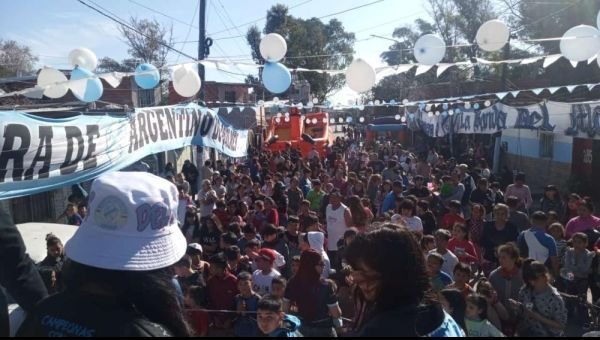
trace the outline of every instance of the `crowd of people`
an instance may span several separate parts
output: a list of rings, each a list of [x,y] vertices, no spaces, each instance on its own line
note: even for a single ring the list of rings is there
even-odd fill
[[[175,214],[188,249],[167,267],[181,308],[185,313],[185,320],[161,319],[166,314],[146,306],[152,322],[161,323],[173,335],[288,336],[495,336],[562,336],[568,320],[593,321],[585,304],[590,290],[594,302],[600,299],[600,263],[596,245],[600,218],[593,216],[594,208],[591,200],[573,193],[563,198],[556,187],[548,184],[540,201],[534,201],[524,173],[517,173],[508,184],[506,169],[501,176],[493,174],[483,152],[469,152],[459,159],[442,157],[434,148],[416,151],[388,142],[362,147],[358,141],[340,138],[323,152],[314,149],[306,158],[289,146],[283,151],[258,150],[246,162],[206,161],[199,169],[188,160],[178,173],[171,164],[162,176],[177,188]],[[38,265],[50,294],[60,293],[74,286],[73,274],[64,276],[62,242],[50,234],[47,240],[48,258]],[[89,213],[73,206],[66,210],[69,218],[85,226]],[[164,296],[170,312],[179,310]],[[95,272],[75,266],[79,273]],[[116,266],[103,269],[124,270]],[[141,299],[129,299],[141,305]],[[127,277],[114,274],[114,279]]]

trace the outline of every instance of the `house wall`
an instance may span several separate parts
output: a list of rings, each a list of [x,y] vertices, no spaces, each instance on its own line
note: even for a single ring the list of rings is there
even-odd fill
[[[504,159],[505,164],[511,169],[526,173],[528,183],[534,193],[543,191],[544,186],[551,184],[557,185],[563,192],[567,190],[568,182],[571,172],[571,167],[573,152],[573,138],[565,135],[560,132],[554,134],[554,152],[552,158],[540,157],[540,147],[539,132],[530,130],[518,129],[509,129],[502,132],[502,142],[507,144],[507,152]]]

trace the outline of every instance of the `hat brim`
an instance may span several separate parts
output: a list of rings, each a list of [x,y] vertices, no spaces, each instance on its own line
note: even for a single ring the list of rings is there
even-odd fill
[[[119,235],[104,232],[99,228],[91,226],[81,226],[65,246],[65,253],[67,257],[76,262],[89,266],[102,269],[126,271],[151,271],[165,268],[177,263],[186,253],[188,243],[178,227],[169,227],[173,232],[157,237],[147,237]]]

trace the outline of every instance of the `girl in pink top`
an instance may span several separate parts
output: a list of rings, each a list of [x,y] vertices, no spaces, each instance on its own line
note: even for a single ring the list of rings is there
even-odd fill
[[[566,234],[567,238],[569,238],[576,233],[580,232],[584,232],[590,230],[595,229],[600,227],[600,218],[596,217],[592,215],[594,210],[592,202],[589,198],[585,198],[580,201],[578,205],[578,212],[579,216],[573,218],[567,223],[566,228]]]
[[[460,262],[468,264],[475,263],[479,262],[479,258],[476,250],[472,242],[469,241],[468,236],[468,230],[465,225],[460,223],[456,223],[453,227],[453,238],[449,240],[448,249],[457,256]]]

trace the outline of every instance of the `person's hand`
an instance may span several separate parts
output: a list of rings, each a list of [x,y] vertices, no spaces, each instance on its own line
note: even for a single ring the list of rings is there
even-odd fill
[[[509,299],[508,302],[509,302],[509,306],[514,310],[517,311],[523,307],[522,303],[519,302],[512,299]]]

